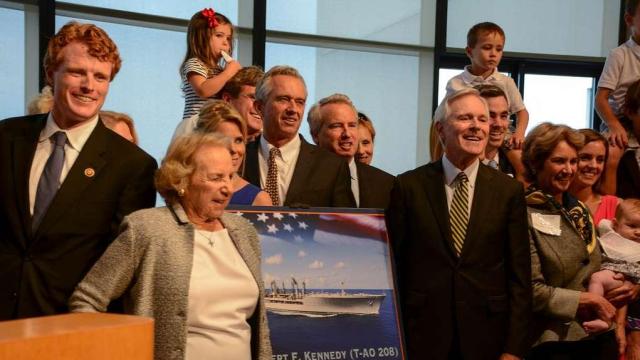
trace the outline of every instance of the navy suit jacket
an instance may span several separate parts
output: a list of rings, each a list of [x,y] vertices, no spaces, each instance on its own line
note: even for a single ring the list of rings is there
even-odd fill
[[[124,216],[136,210],[154,206],[155,200],[153,177],[157,164],[153,158],[136,146],[108,129],[99,120],[52,202],[36,232],[32,232],[29,205],[29,174],[39,135],[46,122],[47,114],[6,119],[0,122],[0,282],[0,320],[64,313],[68,311],[67,302],[75,287],[115,237],[120,223]]]
[[[460,353],[465,360],[497,359],[504,351],[521,357],[529,348],[529,328],[532,317],[531,262],[525,201],[521,184],[505,175],[481,164],[478,170],[471,213],[460,258],[454,252],[449,223],[449,214],[445,190],[442,159],[398,176],[395,182],[387,215],[388,226],[396,264],[400,302],[409,359],[446,360],[451,353]]]
[[[391,189],[393,185],[394,177],[381,169],[356,161],[356,166],[358,175],[359,197],[359,208],[371,208],[386,209],[389,203]]]

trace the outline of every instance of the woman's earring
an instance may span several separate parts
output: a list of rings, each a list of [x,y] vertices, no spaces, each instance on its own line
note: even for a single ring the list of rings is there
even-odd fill
[[[183,188],[182,188],[178,190],[178,195],[181,197],[183,197],[185,193],[185,189]]]

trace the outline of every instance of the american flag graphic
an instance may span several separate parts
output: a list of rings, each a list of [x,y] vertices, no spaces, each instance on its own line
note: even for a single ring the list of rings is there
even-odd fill
[[[281,240],[293,243],[305,243],[312,242],[335,245],[344,242],[352,243],[364,240],[369,241],[373,240],[387,242],[387,234],[383,214],[358,214],[307,212],[302,211],[290,212],[277,211],[231,210],[231,212],[241,216],[248,220],[256,229],[258,234],[277,238]]]

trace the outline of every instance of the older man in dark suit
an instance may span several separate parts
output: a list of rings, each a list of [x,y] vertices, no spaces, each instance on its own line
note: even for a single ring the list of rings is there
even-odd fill
[[[51,113],[3,120],[0,124],[0,272],[0,320],[45,315],[66,312],[68,299],[75,287],[114,238],[122,218],[130,212],[155,205],[153,175],[157,166],[155,160],[135,145],[104,127],[98,115],[107,95],[110,82],[118,72],[121,62],[116,46],[104,31],[93,24],[67,23],[50,41],[45,59],[46,80],[53,87],[54,101]]]
[[[398,176],[393,188],[387,216],[396,261],[401,306],[408,352],[410,359],[519,359],[527,350],[532,307],[531,268],[527,228],[526,209],[522,185],[509,177],[482,164],[479,159],[485,148],[489,126],[487,105],[475,89],[464,89],[447,97],[436,111],[435,120],[439,139],[444,144],[444,155],[442,159]]]
[[[354,207],[355,203],[349,189],[349,174],[346,161],[336,155],[308,143],[298,133],[305,107],[307,94],[306,87],[303,79],[296,69],[286,66],[276,66],[269,70],[257,85],[255,107],[262,115],[264,128],[263,133],[257,140],[247,145],[246,160],[244,176],[251,183],[262,188],[270,195],[274,206],[308,207]]]
[[[342,157],[348,161],[351,180],[351,191],[359,208],[377,208],[384,209],[388,206],[390,193],[394,177],[380,169],[354,160],[358,145],[358,113],[348,96],[341,94],[334,94],[322,99],[311,107],[308,114],[308,121],[312,138],[317,145]]]

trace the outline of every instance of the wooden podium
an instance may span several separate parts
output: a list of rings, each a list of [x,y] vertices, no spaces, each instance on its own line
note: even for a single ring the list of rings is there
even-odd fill
[[[68,314],[42,317],[19,320],[0,322],[0,359],[24,360],[39,359],[60,359],[69,360],[90,359],[95,360],[118,359],[130,359],[153,360],[153,319],[135,316],[100,313],[75,313]]]

